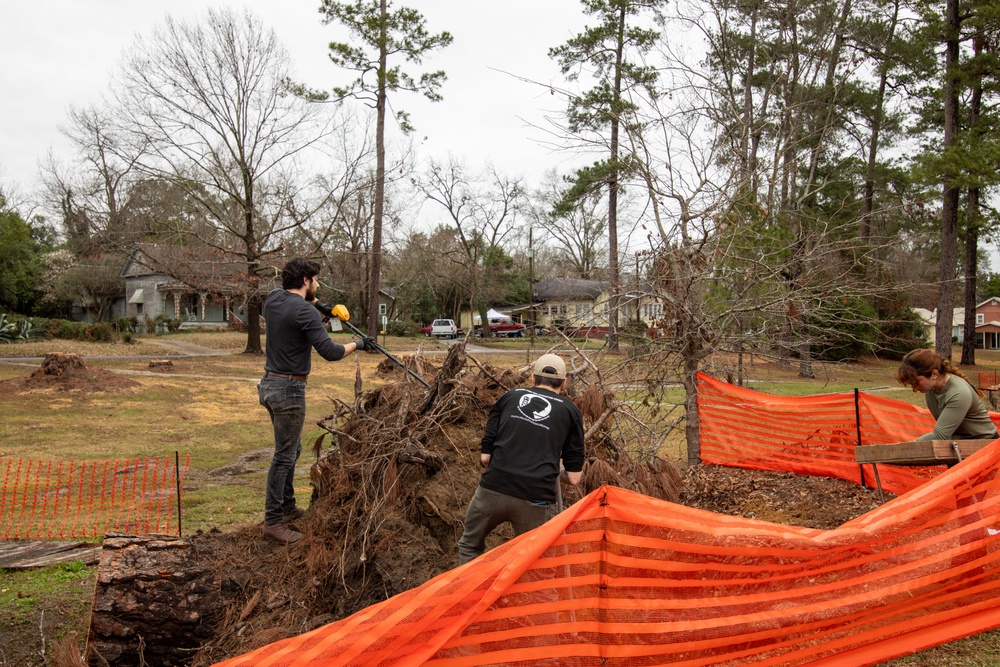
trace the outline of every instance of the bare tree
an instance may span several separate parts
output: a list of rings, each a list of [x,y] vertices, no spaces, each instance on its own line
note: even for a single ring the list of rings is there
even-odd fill
[[[280,251],[281,235],[302,222],[285,214],[282,193],[304,152],[319,141],[328,129],[319,117],[320,110],[289,94],[287,82],[291,81],[288,54],[272,32],[250,13],[210,9],[202,23],[188,24],[169,17],[163,27],[138,40],[123,62],[113,90],[116,123],[129,143],[120,153],[145,175],[171,181],[187,189],[219,233],[199,241],[225,255],[236,258],[245,266],[245,295],[248,301],[248,333],[246,353],[261,353],[259,313],[262,297],[259,290],[260,278],[269,271],[264,260]]]
[[[376,157],[375,184],[372,222],[369,291],[367,303],[368,335],[377,335],[376,321],[379,292],[386,176],[385,151],[386,122],[390,95],[402,91],[419,92],[432,101],[439,101],[441,97],[439,90],[446,77],[444,71],[426,72],[415,78],[405,71],[399,61],[418,65],[434,50],[448,46],[453,38],[448,32],[433,34],[427,32],[425,19],[417,10],[403,6],[390,11],[391,3],[386,0],[357,0],[350,2],[323,0],[320,9],[326,23],[337,22],[347,28],[357,40],[353,43],[334,42],[330,44],[330,58],[335,64],[358,73],[359,77],[349,87],[334,89],[338,97],[354,96],[372,105],[376,112]],[[406,114],[397,111],[397,119],[404,132],[412,130]]]
[[[533,228],[537,230],[535,237],[538,242],[551,246],[556,266],[549,265],[550,269],[564,267],[567,273],[583,279],[599,279],[603,267],[607,266],[601,259],[607,257],[608,238],[606,208],[602,214],[600,193],[594,192],[575,199],[566,197],[567,184],[554,170],[544,174],[542,185],[533,192],[527,212]]]
[[[468,301],[473,310],[479,312],[482,322],[487,323],[488,302],[502,296],[496,290],[496,272],[504,252],[503,248],[505,240],[514,235],[519,203],[524,191],[520,179],[506,177],[490,166],[482,176],[468,176],[465,166],[450,157],[448,163],[443,165],[432,162],[424,175],[414,180],[414,184],[428,200],[444,208],[457,233],[464,254]]]

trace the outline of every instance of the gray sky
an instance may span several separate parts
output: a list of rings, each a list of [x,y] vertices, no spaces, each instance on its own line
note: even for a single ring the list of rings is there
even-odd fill
[[[16,187],[24,197],[37,185],[38,163],[50,149],[59,157],[68,151],[58,128],[65,122],[70,105],[98,104],[123,51],[138,34],[147,34],[169,14],[191,21],[203,16],[208,6],[246,6],[276,32],[290,52],[299,79],[317,89],[350,82],[350,73],[340,71],[327,59],[327,43],[344,36],[321,24],[317,0],[237,0],[207,3],[202,0],[174,0],[168,4],[131,0],[40,0],[25,2],[6,1],[3,12],[6,31],[0,45],[0,184]],[[565,105],[545,88],[521,82],[513,75],[560,86],[562,77],[547,53],[585,25],[579,0],[506,0],[497,3],[478,0],[407,0],[404,4],[423,12],[430,32],[450,31],[455,39],[451,46],[434,54],[424,64],[425,70],[444,69],[448,75],[441,103],[431,104],[414,95],[399,96],[397,105],[410,112],[424,156],[445,157],[449,152],[466,159],[471,168],[490,160],[507,175],[525,174],[533,180],[550,166],[568,170],[572,159],[539,145],[546,133],[527,124],[545,125],[545,115],[558,114]]]

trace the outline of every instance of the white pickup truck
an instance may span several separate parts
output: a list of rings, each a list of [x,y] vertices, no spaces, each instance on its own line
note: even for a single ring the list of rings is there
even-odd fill
[[[455,322],[451,319],[437,319],[432,322],[429,334],[431,337],[457,338],[463,335],[462,330],[456,326]]]

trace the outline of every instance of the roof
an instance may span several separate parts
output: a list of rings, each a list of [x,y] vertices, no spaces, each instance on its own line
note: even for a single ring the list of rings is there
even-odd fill
[[[533,298],[541,301],[579,299],[593,299],[610,290],[610,282],[572,278],[551,278],[533,284]]]
[[[922,308],[911,308],[912,311],[918,315],[925,325],[930,326],[936,324],[936,309],[932,311]],[[965,307],[953,309],[952,325],[956,327],[963,327],[964,323]]]
[[[156,275],[167,275],[186,282],[189,279],[205,280],[220,279],[229,280],[245,274],[247,269],[246,262],[232,254],[225,254],[218,250],[204,246],[189,246],[154,244],[140,244],[126,261],[121,271],[121,277],[128,278]]]
[[[229,292],[247,285],[248,270],[245,260],[237,255],[206,246],[189,246],[158,244],[140,244],[130,255],[121,269],[120,276],[126,279],[162,275],[168,279],[161,287],[165,289],[195,289],[220,293]],[[258,291],[267,292],[280,283],[280,265],[270,266],[276,258],[272,257],[270,262],[266,265],[268,269],[258,285]]]

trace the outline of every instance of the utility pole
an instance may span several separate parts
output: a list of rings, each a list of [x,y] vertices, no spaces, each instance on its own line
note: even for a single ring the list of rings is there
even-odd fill
[[[529,316],[530,330],[529,363],[532,351],[535,345],[535,328],[536,324],[534,298],[533,275],[533,242],[532,231],[529,227],[529,246],[528,250],[529,268]]]

